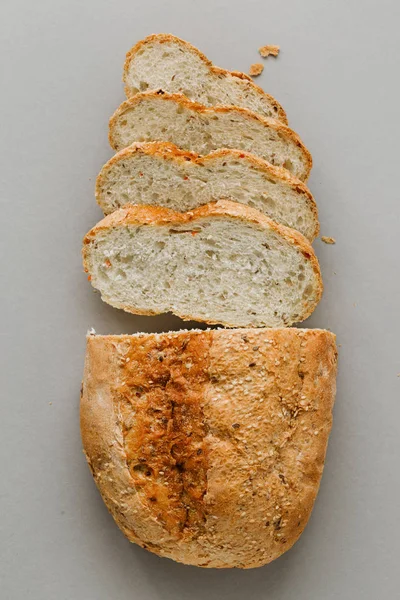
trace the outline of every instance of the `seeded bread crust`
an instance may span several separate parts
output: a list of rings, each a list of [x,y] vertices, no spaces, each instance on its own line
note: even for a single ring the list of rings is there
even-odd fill
[[[123,81],[125,85],[125,91],[127,98],[131,97],[135,93],[131,88],[127,82],[130,66],[137,52],[147,45],[157,44],[173,43],[179,46],[185,51],[196,55],[208,66],[211,73],[221,77],[233,77],[238,80],[237,84],[244,89],[250,89],[258,94],[260,98],[264,97],[276,113],[276,119],[285,124],[288,122],[286,114],[283,108],[274,97],[264,92],[262,88],[256,85],[248,75],[242,72],[236,71],[230,71],[214,66],[212,62],[200,51],[190,43],[170,34],[153,34],[138,42],[127,54],[123,71]]]
[[[134,336],[88,336],[81,402],[81,430],[84,450],[95,481],[109,510],[120,528],[129,540],[159,555],[196,566],[220,568],[253,568],[269,563],[289,549],[300,536],[309,518],[320,483],[331,424],[335,390],[337,352],[334,335],[326,330],[281,329],[190,331],[161,334],[138,334]]]
[[[154,91],[139,93],[123,102],[114,113],[110,119],[109,124],[109,143],[114,150],[118,151],[122,149],[118,144],[116,137],[116,131],[119,121],[124,114],[132,110],[141,103],[149,100],[156,99],[166,102],[173,102],[192,112],[211,116],[224,113],[239,114],[251,121],[256,121],[265,127],[266,132],[270,129],[275,130],[283,137],[289,140],[301,149],[304,160],[304,174],[300,178],[303,182],[308,179],[312,166],[312,156],[301,140],[297,133],[285,125],[272,119],[264,118],[253,112],[244,108],[232,106],[216,106],[208,107],[190,100],[181,94],[170,94],[160,91]]]
[[[99,205],[106,214],[105,208],[104,187],[107,175],[114,165],[138,154],[153,156],[162,160],[169,160],[181,165],[191,164],[199,166],[210,167],[215,160],[222,158],[241,160],[247,163],[249,167],[258,170],[274,181],[279,182],[284,182],[294,191],[303,196],[315,219],[315,228],[309,240],[314,241],[319,232],[318,209],[315,201],[308,187],[300,180],[289,173],[287,169],[278,166],[274,166],[260,158],[247,152],[233,149],[221,149],[204,156],[191,152],[183,150],[168,142],[158,142],[140,143],[136,142],[114,155],[102,168],[96,180],[95,196]]]
[[[276,223],[258,211],[238,203],[225,200],[221,200],[216,202],[201,206],[194,210],[186,213],[180,213],[158,206],[128,205],[107,216],[88,232],[84,238],[82,253],[84,270],[90,274],[89,253],[89,245],[93,242],[100,231],[130,225],[148,225],[156,227],[162,225],[179,225],[194,224],[197,220],[209,217],[223,217],[241,220],[246,223],[252,223],[262,229],[275,231],[286,240],[295,246],[311,264],[316,278],[314,302],[304,302],[303,308],[304,312],[298,318],[299,323],[312,314],[322,295],[323,285],[319,262],[309,241],[298,232],[292,229]],[[133,306],[122,304],[112,304],[115,306],[133,314],[148,315],[158,314],[154,311],[140,310]],[[184,320],[196,320],[195,316],[190,314],[186,315],[181,314],[177,315]],[[200,319],[207,324],[220,324],[220,320]],[[235,327],[236,323],[223,323],[228,327]]]

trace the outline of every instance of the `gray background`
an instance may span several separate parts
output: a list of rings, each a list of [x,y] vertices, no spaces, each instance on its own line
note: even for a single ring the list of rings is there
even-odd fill
[[[301,1],[253,0],[154,1],[2,0],[0,9],[1,111],[1,340],[2,344],[0,513],[1,523],[0,598],[5,599],[67,600],[192,599],[389,599],[398,598],[400,457],[399,244],[399,107],[400,3],[396,0],[305,0]],[[82,454],[78,423],[78,404],[86,331],[92,325],[100,334],[180,328],[182,322],[172,317],[147,318],[130,316],[104,305],[88,284],[81,268],[80,249],[82,236],[102,216],[93,198],[94,177],[111,154],[107,141],[107,120],[123,98],[121,70],[125,52],[139,39],[152,32],[172,32],[196,44],[219,66],[246,71],[258,59],[257,47],[267,43],[282,45],[279,59],[268,58],[259,83],[282,102],[294,127],[309,147],[315,159],[310,185],[319,204],[322,233],[337,238],[335,247],[315,242],[325,279],[325,296],[307,326],[327,327],[338,334],[340,369],[334,423],[322,486],[309,526],[295,548],[271,565],[252,571],[209,571],[178,565],[131,545],[117,529],[99,497]]]

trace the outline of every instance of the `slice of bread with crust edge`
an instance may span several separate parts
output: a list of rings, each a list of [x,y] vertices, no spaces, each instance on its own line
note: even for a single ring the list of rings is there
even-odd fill
[[[83,251],[84,267],[93,286],[100,291],[103,301],[131,313],[149,315],[170,312],[186,320],[194,320],[231,327],[273,327],[288,326],[306,319],[316,307],[321,297],[323,287],[319,264],[311,245],[299,232],[276,223],[258,211],[231,201],[218,201],[186,213],[178,213],[162,207],[144,206],[128,206],[116,211],[99,222],[84,238]]]
[[[312,195],[306,185],[283,168],[274,166],[259,158],[246,152],[229,149],[217,150],[203,157],[191,152],[184,151],[167,142],[134,143],[118,153],[103,166],[96,180],[95,196],[105,215],[128,204],[160,205],[182,213],[217,199],[224,198],[254,207],[277,222],[297,230],[312,242],[319,233],[318,210]]]
[[[287,118],[284,110],[277,100],[262,90],[247,74],[235,71],[231,72],[217,67],[190,43],[169,34],[153,34],[138,42],[127,54],[123,74],[126,96],[130,97],[141,91],[162,89],[170,93],[182,93],[191,99],[206,105],[234,105],[249,109],[266,117],[276,119],[287,125]]]
[[[247,151],[260,157],[274,165],[285,167],[295,176],[304,181],[308,178],[312,165],[312,157],[298,135],[288,127],[274,120],[264,118],[244,108],[229,106],[208,107],[191,101],[181,94],[169,94],[159,91],[139,93],[122,103],[112,116],[109,123],[109,139],[111,147],[117,151],[136,142],[146,142],[159,141],[170,142],[183,149],[195,152],[202,155],[221,148],[229,148]]]

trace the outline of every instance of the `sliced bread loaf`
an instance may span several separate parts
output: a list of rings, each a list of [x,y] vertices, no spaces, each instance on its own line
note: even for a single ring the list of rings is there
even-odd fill
[[[306,526],[319,488],[332,419],[332,409],[335,397],[337,354],[334,335],[326,330],[283,329],[182,331],[172,333],[102,336],[88,335],[80,412],[83,447],[94,479],[115,521],[129,540],[159,555],[192,565],[217,568],[254,568],[270,562],[292,547]]]
[[[180,150],[172,144],[161,142],[135,143],[117,154],[102,168],[96,182],[96,198],[104,213],[108,214],[127,204],[161,205],[180,212],[191,210],[214,199],[227,198],[255,208],[279,223],[296,229],[311,241],[315,238],[319,230],[317,209],[313,197],[304,183],[290,175],[286,169],[275,167],[249,153],[236,150],[217,150],[204,157]]]
[[[249,109],[265,117],[274,118],[287,123],[286,113],[278,102],[254,83],[248,75],[238,72],[230,72],[216,67],[196,48],[189,43],[169,34],[154,34],[139,42],[127,53],[123,76],[126,94],[129,97],[139,92],[161,89],[171,93],[181,93],[190,99],[208,106],[217,105],[234,105]]]
[[[155,314],[171,312],[184,319],[190,319],[229,326],[283,326],[302,321],[312,313],[321,297],[322,283],[318,261],[309,242],[296,231],[277,224],[258,211],[234,202],[220,201],[183,214],[159,207],[139,206],[127,206],[106,217],[87,234],[84,240],[83,254],[84,266],[94,287],[100,291],[103,300],[114,306],[136,314]]]
[[[135,142],[165,141],[173,143],[179,147],[203,155],[220,148],[230,148],[242,150],[255,154],[274,165],[282,166],[304,182],[309,175],[312,164],[311,155],[295,132],[278,122],[270,119],[265,119],[246,109],[235,107],[208,107],[192,102],[180,94],[171,95],[161,92],[146,92],[135,96],[121,104],[110,120],[109,131],[110,144],[114,150],[120,150]]]

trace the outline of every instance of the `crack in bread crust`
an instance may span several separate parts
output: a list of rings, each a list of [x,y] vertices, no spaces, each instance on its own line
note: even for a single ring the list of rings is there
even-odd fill
[[[207,452],[205,441],[202,402],[203,391],[208,379],[208,335],[164,339],[157,343],[147,340],[133,347],[121,359],[124,364],[124,382],[115,391],[127,465],[134,485],[141,500],[169,534],[177,539],[198,536],[204,530],[205,516],[203,498],[206,492]]]

